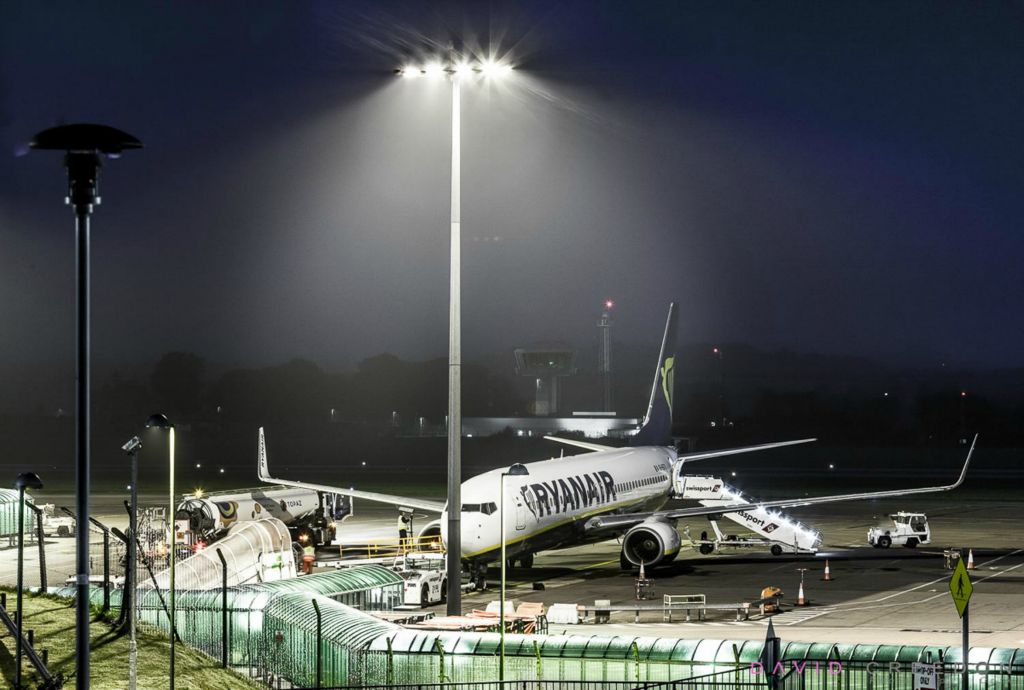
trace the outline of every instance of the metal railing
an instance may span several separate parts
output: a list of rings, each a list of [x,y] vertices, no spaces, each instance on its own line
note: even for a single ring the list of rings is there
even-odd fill
[[[339,558],[356,560],[363,559],[398,557],[417,552],[439,553],[443,552],[443,543],[440,536],[415,537],[399,538],[386,538],[370,540],[359,543],[344,543],[339,546]]]

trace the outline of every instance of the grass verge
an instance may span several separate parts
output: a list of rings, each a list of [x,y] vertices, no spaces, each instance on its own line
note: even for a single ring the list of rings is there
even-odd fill
[[[35,630],[35,646],[38,652],[48,649],[50,673],[62,673],[66,679],[65,687],[74,687],[75,659],[75,609],[64,599],[43,595],[26,595],[24,599],[25,613],[24,630]],[[103,690],[128,688],[128,635],[119,635],[112,625],[94,614],[91,625],[91,660],[90,687]],[[180,643],[176,647],[176,688],[194,690],[213,688],[220,690],[265,690],[265,686],[250,680],[230,670],[220,668],[216,661]],[[156,690],[168,687],[169,659],[169,637],[141,629],[137,634],[138,648],[138,664],[137,687],[141,690]],[[0,636],[0,687],[13,687],[15,672],[15,639],[3,629]],[[29,687],[36,687],[41,679],[26,658],[23,668],[23,677]],[[12,612],[15,607],[13,591],[7,590],[8,610]]]

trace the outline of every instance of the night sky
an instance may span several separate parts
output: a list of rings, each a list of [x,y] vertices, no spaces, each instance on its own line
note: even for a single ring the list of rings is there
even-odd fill
[[[265,365],[303,356],[338,371],[385,350],[406,358],[442,357],[447,350],[449,85],[396,78],[391,70],[453,41],[512,60],[518,69],[505,83],[472,83],[463,93],[464,356],[468,359],[544,339],[593,344],[602,299],[615,298],[616,338],[647,342],[658,334],[668,301],[680,301],[682,340],[745,342],[759,347],[860,355],[927,365],[946,360],[991,367],[1022,365],[1024,129],[1024,8],[1013,3],[347,2],[264,2],[60,3],[30,1],[3,4],[0,32],[0,359],[7,368],[74,359],[74,226],[58,154],[24,152],[34,132],[61,122],[102,122],[137,135],[147,147],[105,165],[94,223],[94,351],[98,361],[151,361],[165,351],[189,350],[226,365]]]

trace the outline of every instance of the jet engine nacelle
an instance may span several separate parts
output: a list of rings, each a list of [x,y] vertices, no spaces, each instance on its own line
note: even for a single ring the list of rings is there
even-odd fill
[[[647,567],[668,563],[675,559],[680,550],[681,540],[673,523],[663,519],[651,518],[633,527],[624,534],[622,552],[626,560],[636,566],[643,565]]]
[[[442,520],[436,520],[426,524],[418,533],[417,536],[421,540],[425,538],[430,539],[436,539],[442,536]]]

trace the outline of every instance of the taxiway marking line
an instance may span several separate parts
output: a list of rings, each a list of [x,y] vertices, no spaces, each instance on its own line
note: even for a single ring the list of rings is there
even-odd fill
[[[884,601],[908,593],[912,592],[927,586],[948,580],[950,576],[944,576],[931,581],[926,582],[911,588],[890,594],[874,600],[875,603]],[[1024,549],[1019,549],[1012,552],[983,563],[979,564],[979,567],[986,566],[1004,559],[1018,554],[1024,552]],[[1020,566],[1013,566],[1015,568]]]
[[[579,567],[575,568],[576,571],[587,570],[612,564],[618,562],[618,559],[615,559],[607,561]]]
[[[836,612],[849,612],[891,607],[910,606],[926,603],[942,597],[950,596],[944,591],[921,600],[909,602],[900,602],[879,605],[877,603],[899,595],[911,592],[931,584],[947,581],[949,577],[945,577],[875,600],[875,605],[865,605],[842,608],[845,604],[837,604]],[[1024,566],[1024,562],[972,581],[978,583],[1003,574]],[[1010,553],[980,564],[979,567],[991,564],[1008,557],[1023,553],[1024,549],[1019,549]]]

